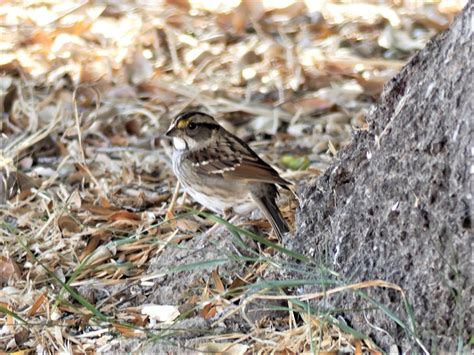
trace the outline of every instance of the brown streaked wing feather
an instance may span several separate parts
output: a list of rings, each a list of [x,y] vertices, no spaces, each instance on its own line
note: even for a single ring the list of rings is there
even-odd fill
[[[227,136],[215,143],[217,145],[192,154],[191,159],[198,172],[204,174],[221,174],[224,178],[232,180],[233,179],[244,180],[249,182],[254,181],[259,182],[274,183],[285,187],[292,184],[280,177],[278,173],[268,164],[258,157],[258,155],[243,141],[227,132]]]
[[[217,142],[211,146],[190,154],[189,159],[192,161],[192,165],[195,167],[197,172],[205,175],[216,174],[221,174],[225,171],[235,169],[236,166],[240,164],[242,160],[239,154],[235,153],[227,142],[224,142],[218,146]]]
[[[235,179],[239,179],[249,181],[272,183],[284,186],[291,185],[289,181],[283,179],[279,175],[273,168],[262,160],[256,162],[247,160],[244,159],[241,165],[237,166],[234,170],[224,172],[224,178]]]
[[[290,182],[280,177],[277,171],[264,161],[243,141],[237,137],[229,134],[240,147],[240,151],[242,151],[242,163],[235,169],[226,173],[230,178],[241,179],[245,179],[248,181],[253,181],[273,183],[286,187],[292,184]]]

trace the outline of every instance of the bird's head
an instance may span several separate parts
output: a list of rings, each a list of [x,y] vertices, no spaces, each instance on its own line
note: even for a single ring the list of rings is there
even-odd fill
[[[210,143],[216,131],[220,129],[220,125],[216,122],[214,118],[208,114],[196,111],[191,111],[179,115],[174,119],[165,135],[173,138],[173,144],[175,149],[180,150],[187,150],[192,151],[201,149]]]

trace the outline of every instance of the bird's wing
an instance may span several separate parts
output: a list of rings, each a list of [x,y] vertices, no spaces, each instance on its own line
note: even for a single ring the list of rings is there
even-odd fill
[[[280,177],[277,171],[264,161],[244,142],[237,137],[228,134],[214,143],[214,145],[193,153],[190,156],[193,166],[197,169],[197,172],[206,175],[221,174],[225,179],[234,180],[241,180],[249,182],[259,182],[274,183],[285,187],[292,184],[290,182]]]

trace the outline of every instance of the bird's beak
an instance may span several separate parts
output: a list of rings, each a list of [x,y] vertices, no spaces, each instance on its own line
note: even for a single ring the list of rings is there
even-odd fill
[[[177,129],[175,125],[172,125],[165,134],[168,137],[174,137],[176,134]]]

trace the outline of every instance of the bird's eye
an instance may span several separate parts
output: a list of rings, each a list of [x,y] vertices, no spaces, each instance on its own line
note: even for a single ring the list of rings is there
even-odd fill
[[[191,131],[196,129],[197,127],[197,126],[194,122],[190,122],[187,126],[188,129],[191,130]]]

